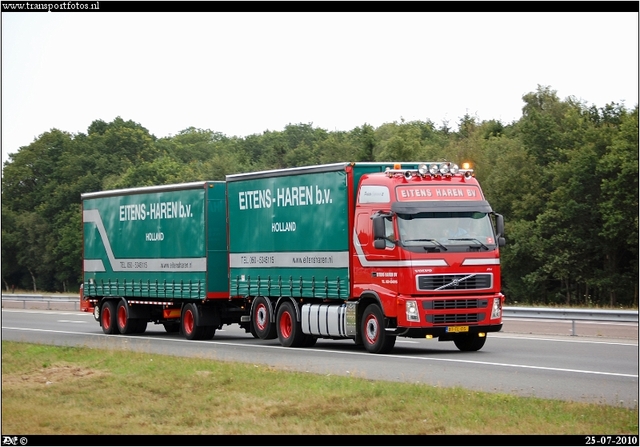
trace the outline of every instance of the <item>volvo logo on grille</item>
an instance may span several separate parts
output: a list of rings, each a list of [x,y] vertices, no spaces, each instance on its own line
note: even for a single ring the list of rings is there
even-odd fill
[[[490,289],[492,286],[492,274],[479,274],[474,273],[467,275],[417,275],[417,290],[443,291],[448,290],[475,290]]]

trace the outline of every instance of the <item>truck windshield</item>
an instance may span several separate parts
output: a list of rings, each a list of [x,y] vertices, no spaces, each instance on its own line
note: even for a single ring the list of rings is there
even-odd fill
[[[400,242],[407,248],[415,247],[432,249],[439,246],[447,247],[447,249],[473,249],[486,250],[495,244],[495,238],[489,214],[479,212],[425,212],[414,214],[397,214],[397,222],[400,235]],[[435,241],[429,243],[425,241]]]

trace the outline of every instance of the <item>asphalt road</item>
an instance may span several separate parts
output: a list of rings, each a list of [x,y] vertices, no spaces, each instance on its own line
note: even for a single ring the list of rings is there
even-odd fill
[[[313,348],[283,348],[276,340],[257,340],[236,326],[226,326],[217,332],[212,341],[189,341],[176,334],[166,334],[162,326],[149,325],[146,333],[127,336],[118,335],[106,336],[91,314],[75,311],[10,308],[5,306],[2,311],[2,339],[35,343],[130,350],[167,355],[208,358],[223,361],[236,361],[252,364],[266,364],[280,369],[328,375],[342,375],[370,379],[422,383],[437,387],[459,386],[471,390],[506,393],[524,396],[597,403],[633,408],[638,407],[638,324],[609,324],[582,322],[572,329],[571,322],[524,320],[505,320],[504,331],[491,334],[480,352],[459,352],[451,342],[398,338],[395,349],[388,355],[369,354],[349,340],[319,340]]]

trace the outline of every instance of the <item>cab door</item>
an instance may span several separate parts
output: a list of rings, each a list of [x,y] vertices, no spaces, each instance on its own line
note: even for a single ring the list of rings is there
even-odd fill
[[[354,296],[360,296],[367,291],[373,291],[383,303],[389,300],[394,300],[398,292],[398,268],[400,264],[399,254],[400,250],[395,242],[398,239],[393,217],[384,217],[386,238],[384,248],[374,248],[372,210],[360,210],[355,218],[353,259],[354,273]]]

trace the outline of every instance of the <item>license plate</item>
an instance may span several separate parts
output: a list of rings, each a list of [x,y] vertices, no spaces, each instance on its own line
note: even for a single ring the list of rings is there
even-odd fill
[[[453,327],[448,327],[446,328],[446,332],[469,332],[469,326],[451,326]]]

